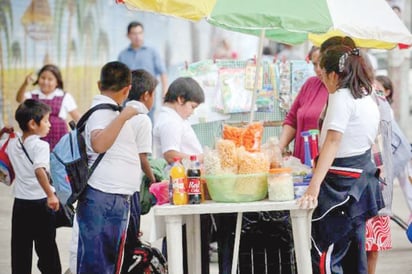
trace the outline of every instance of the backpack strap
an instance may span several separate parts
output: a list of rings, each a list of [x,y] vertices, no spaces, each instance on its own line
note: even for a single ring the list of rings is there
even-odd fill
[[[87,120],[88,120],[92,113],[98,110],[105,109],[110,109],[114,111],[121,111],[122,107],[118,105],[106,103],[102,104],[99,104],[91,108],[84,114],[82,116],[78,122],[76,126],[76,127],[80,134],[84,131]],[[99,154],[95,161],[93,163],[89,170],[88,176],[88,180],[105,154],[105,152],[100,154]]]
[[[18,139],[23,151],[30,162],[32,165],[33,163],[33,162],[24,146],[23,143],[19,137]]]
[[[79,132],[83,132],[87,121],[93,112],[94,112],[101,109],[110,109],[114,111],[121,111],[122,109],[122,107],[118,105],[106,103],[102,104],[100,104],[96,105],[91,108],[85,113],[82,116],[77,123],[76,127]]]

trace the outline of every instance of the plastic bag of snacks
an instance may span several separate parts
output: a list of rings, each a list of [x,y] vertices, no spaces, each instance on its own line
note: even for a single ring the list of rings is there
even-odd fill
[[[256,122],[249,124],[246,128],[242,136],[242,144],[245,149],[250,152],[259,152],[261,147],[261,143],[263,134],[263,130],[264,130],[262,122]]]
[[[228,140],[232,140],[237,147],[243,146],[247,151],[252,152],[259,152],[260,150],[263,133],[263,122],[254,122],[244,127],[237,127],[228,125],[224,125],[222,133],[223,139]]]
[[[238,150],[238,174],[256,174],[256,176],[249,176],[245,177],[243,176],[239,177],[236,181],[235,192],[241,194],[254,193],[257,188],[263,188],[267,189],[266,178],[266,174],[269,169],[269,162],[266,156],[262,153],[251,153],[247,151],[241,146]]]
[[[278,139],[275,135],[274,137],[270,137],[268,141],[264,144],[262,145],[261,150],[267,157],[270,163],[270,168],[279,168],[283,166],[283,159],[281,150],[279,146],[279,141]]]
[[[221,163],[218,151],[216,150],[212,150],[208,148],[205,148],[204,153],[204,167],[205,175],[213,175],[222,174],[223,172],[221,167]]]
[[[269,161],[267,157],[264,153],[252,153],[245,150],[245,148],[241,147],[237,149],[238,161],[238,173],[241,174],[245,174],[267,172],[269,171],[269,167],[270,165]]]
[[[227,125],[223,125],[222,135],[223,139],[233,141],[237,148],[238,147],[242,145],[242,136],[245,130],[244,128]]]
[[[230,140],[225,140],[221,139],[217,141],[216,146],[219,155],[222,172],[228,174],[237,174],[238,170],[238,157],[236,147],[234,142]]]

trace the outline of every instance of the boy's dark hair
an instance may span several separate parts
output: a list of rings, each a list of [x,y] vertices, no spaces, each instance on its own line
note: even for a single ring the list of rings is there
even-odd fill
[[[130,22],[127,28],[127,33],[129,34],[132,28],[134,28],[140,26],[144,31],[144,27],[143,24],[137,21],[134,21]]]
[[[51,109],[49,105],[33,99],[27,99],[19,105],[15,113],[15,119],[18,123],[22,131],[28,131],[28,124],[30,120],[34,120],[37,125],[40,125],[40,122],[46,114],[51,112]]]
[[[131,73],[129,69],[126,65],[122,63],[117,61],[113,61],[105,64],[101,69],[100,78],[100,89],[103,91],[118,91],[131,84]]]
[[[37,86],[40,75],[45,71],[48,71],[52,73],[56,78],[57,82],[57,88],[63,89],[63,82],[61,73],[59,69],[56,65],[50,64],[46,64],[48,65],[44,65],[39,71],[37,80],[32,84]]]
[[[141,96],[142,96],[147,90],[150,94],[153,93],[158,83],[158,80],[148,72],[142,69],[138,69],[131,72],[132,74],[132,84],[128,97],[129,100],[135,100],[140,101]]]
[[[205,98],[203,90],[199,84],[192,78],[188,77],[180,77],[173,81],[169,87],[164,99],[164,102],[176,102],[179,97],[183,98],[184,102],[191,101],[200,104],[204,102]]]

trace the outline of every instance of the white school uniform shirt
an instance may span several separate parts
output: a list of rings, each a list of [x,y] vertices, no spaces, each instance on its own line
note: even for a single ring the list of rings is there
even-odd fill
[[[138,135],[137,140],[138,138],[138,149],[139,153],[145,153],[152,154],[152,122],[150,118],[147,114],[149,111],[145,105],[142,102],[133,100],[134,101],[130,101],[125,105],[132,105],[138,110],[139,114],[135,119],[138,120],[138,126],[137,131]]]
[[[144,131],[140,132],[142,126],[150,120],[146,115],[139,114],[126,121],[112,146],[106,152],[104,156],[89,179],[88,184],[94,188],[106,193],[132,195],[134,192],[139,191],[142,177],[141,163],[139,157],[139,150],[143,150],[142,146],[147,146],[147,144],[141,145],[144,141],[138,138],[145,135]],[[93,130],[104,129],[119,115],[119,112],[111,110],[96,110],[89,118],[86,124],[85,131],[85,137],[89,159],[89,167],[99,155],[93,151],[91,145],[90,137]],[[107,96],[103,95],[98,95],[93,98],[92,106],[104,103],[117,104],[114,100]],[[150,139],[150,134],[146,133],[149,137],[145,137]],[[149,127],[145,124],[144,128]]]
[[[13,193],[16,199],[35,200],[46,198],[47,196],[37,179],[35,173],[35,169],[40,168],[44,168],[49,172],[50,160],[50,148],[48,143],[40,139],[40,137],[36,135],[31,135],[25,139],[23,144],[30,158],[33,162],[33,165],[25,154],[19,141],[20,136],[10,139],[9,143],[7,147],[7,151],[15,173],[15,178],[13,184]],[[53,187],[50,188],[54,191]]]
[[[66,94],[63,99],[59,114],[59,117],[65,121],[67,117],[70,112],[77,109],[77,105],[75,101],[73,96],[69,93],[66,92]],[[24,97],[27,99],[31,99],[33,94],[38,95],[40,100],[41,99],[46,99],[50,100],[54,98],[56,96],[63,96],[65,92],[61,89],[56,89],[51,93],[46,95],[38,89],[24,93]]]
[[[336,158],[348,157],[352,156],[361,155],[371,147],[377,135],[380,118],[379,109],[371,96],[365,96],[359,99],[355,99],[348,88],[338,90],[334,93],[329,95],[327,112],[323,123],[320,138],[320,145],[322,146],[326,137],[327,129],[335,130],[343,134],[340,146],[336,156]]]
[[[163,154],[168,151],[172,150],[191,155],[195,155],[203,153],[202,147],[193,129],[187,120],[185,120],[173,109],[166,106],[162,106],[155,123],[153,130],[153,141],[157,158],[163,158]]]

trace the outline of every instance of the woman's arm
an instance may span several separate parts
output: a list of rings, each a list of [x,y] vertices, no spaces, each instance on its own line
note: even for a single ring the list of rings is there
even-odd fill
[[[333,130],[328,130],[325,141],[321,149],[317,163],[315,168],[313,172],[313,175],[308,188],[303,196],[298,200],[298,204],[303,208],[307,207],[309,203],[313,203],[317,202],[318,194],[319,196],[320,187],[325,177],[335,158],[341,142],[342,137],[343,133]]]
[[[279,141],[279,146],[282,152],[284,152],[283,151],[295,137],[296,131],[296,129],[289,125],[285,124],[282,129],[281,135]]]

